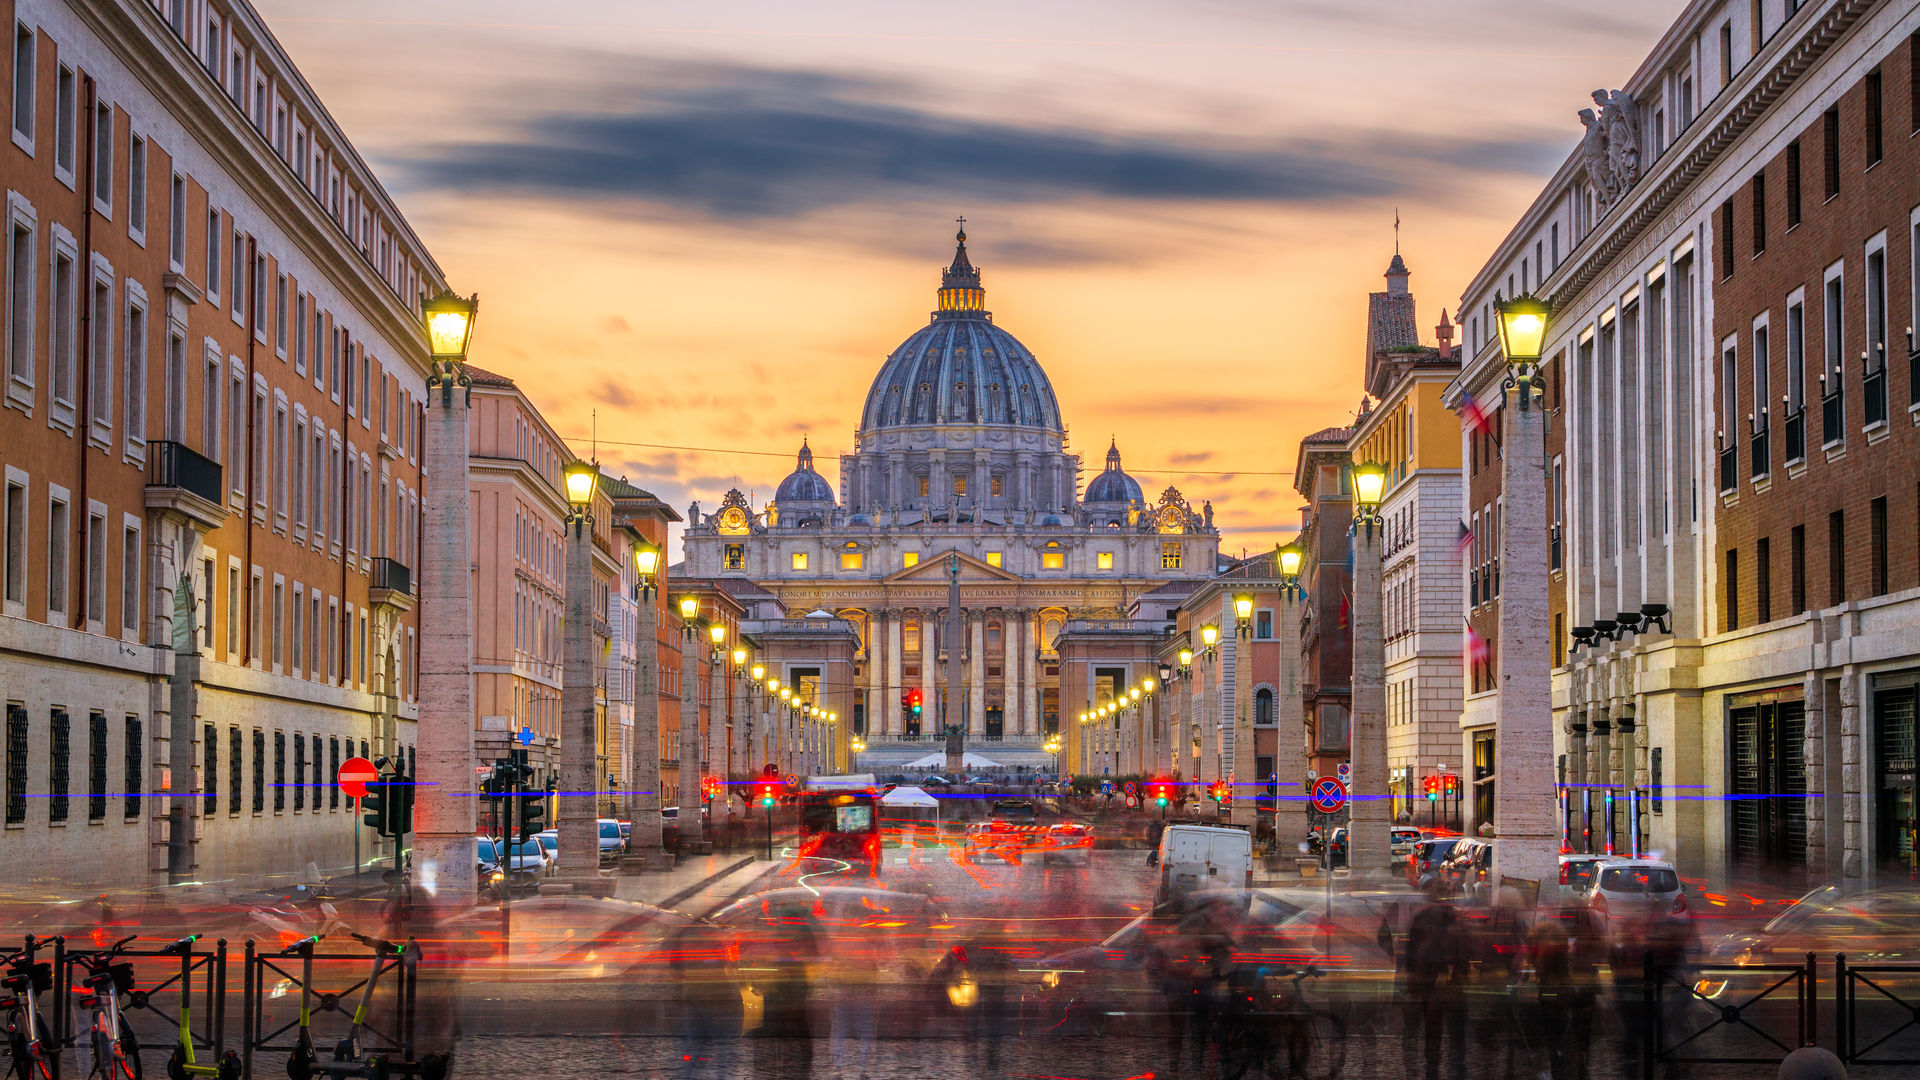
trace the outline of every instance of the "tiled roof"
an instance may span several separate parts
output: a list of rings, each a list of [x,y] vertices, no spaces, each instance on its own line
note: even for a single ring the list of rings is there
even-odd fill
[[[515,386],[513,380],[505,376],[483,369],[468,363],[464,368],[474,385],[510,388]]]
[[[1353,428],[1348,426],[1326,428],[1309,435],[1301,441],[1304,443],[1338,443],[1343,444],[1350,438]]]
[[[1419,332],[1416,324],[1415,303],[1412,293],[1370,292],[1366,357],[1370,359],[1379,352],[1399,347],[1419,344]]]

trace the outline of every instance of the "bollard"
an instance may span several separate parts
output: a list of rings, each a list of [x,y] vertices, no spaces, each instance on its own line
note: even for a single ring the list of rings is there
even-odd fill
[[[1847,1071],[1838,1056],[1824,1048],[1810,1046],[1796,1049],[1782,1061],[1777,1075],[1780,1080],[1847,1080]]]

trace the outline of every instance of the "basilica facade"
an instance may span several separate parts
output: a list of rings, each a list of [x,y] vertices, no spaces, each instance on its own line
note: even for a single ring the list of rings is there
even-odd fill
[[[992,318],[962,231],[929,320],[888,356],[868,392],[853,449],[840,457],[837,484],[818,471],[807,444],[770,503],[757,507],[736,488],[710,513],[691,507],[684,533],[684,575],[726,587],[751,608],[743,629],[811,615],[843,618],[859,636],[853,683],[826,704],[871,745],[909,743],[938,733],[947,680],[947,618],[951,578],[958,572],[964,673],[956,692],[971,740],[1034,745],[1084,705],[1060,703],[1061,661],[1055,642],[1070,620],[1132,619],[1164,625],[1170,613],[1143,596],[1184,594],[1194,580],[1213,576],[1219,540],[1209,504],[1197,510],[1172,486],[1153,498],[1123,469],[1117,444],[1108,447],[1103,469],[1081,489],[1081,457],[1070,448],[1060,405],[1045,371],[1030,351]],[[904,702],[910,689],[920,689],[926,711],[916,718]]]

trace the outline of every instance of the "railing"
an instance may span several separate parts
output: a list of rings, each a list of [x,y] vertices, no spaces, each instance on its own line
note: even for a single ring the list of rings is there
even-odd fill
[[[1681,962],[1661,965],[1650,950],[1643,957],[1642,1030],[1651,1034],[1642,1042],[1642,1077],[1653,1078],[1656,1064],[1776,1065],[1795,1049],[1816,1044],[1817,969],[1815,955],[1808,952],[1802,965],[1691,965]]]
[[[1806,452],[1806,420],[1804,407],[1787,414],[1785,418],[1785,458],[1789,463],[1804,460]]]
[[[1884,365],[1876,369],[1865,373],[1863,380],[1863,401],[1864,425],[1869,427],[1887,422],[1888,410],[1887,372]]]
[[[1909,369],[1910,407],[1920,407],[1920,349],[1914,349],[1910,339]]]
[[[1469,570],[1470,596],[1470,608],[1477,608],[1481,604],[1480,583],[1480,569],[1476,567]]]
[[[1719,450],[1719,491],[1724,494],[1733,491],[1737,485],[1737,447],[1730,443]]]
[[[1822,394],[1823,420],[1823,446],[1831,446],[1844,441],[1844,422],[1843,393],[1836,377],[1831,391]]]
[[[388,557],[378,557],[373,560],[371,580],[371,588],[388,590],[411,596],[411,583],[410,570],[406,565]]]
[[[1846,1064],[1901,1065],[1920,1065],[1920,963],[1850,966],[1844,953],[1836,955],[1836,1008],[1835,1023],[1838,1054]],[[1863,1012],[1869,1017],[1869,1029],[1864,1037],[1860,1026]],[[1863,987],[1869,991],[1864,1009],[1858,992]]]
[[[147,486],[178,489],[217,504],[221,501],[222,466],[181,443],[169,441],[156,441],[148,444]]]
[[[1562,528],[1559,524],[1551,527],[1550,536],[1550,570],[1561,570],[1563,566],[1563,547]]]
[[[1770,431],[1763,426],[1751,436],[1750,446],[1751,452],[1750,473],[1753,479],[1768,475],[1770,468]]]

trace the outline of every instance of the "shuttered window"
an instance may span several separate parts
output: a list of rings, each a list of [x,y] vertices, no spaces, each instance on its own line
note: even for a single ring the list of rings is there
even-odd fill
[[[5,822],[9,824],[24,823],[26,816],[26,793],[28,770],[28,719],[24,706],[10,703],[7,707],[7,744],[5,806]]]
[[[255,728],[252,732],[252,813],[259,814],[265,812],[266,741],[265,732]]]
[[[125,717],[123,757],[125,771],[123,801],[123,820],[136,820],[141,816],[144,796],[144,726],[141,717],[130,714]]]
[[[294,734],[293,739],[294,762],[293,767],[294,782],[293,795],[293,807],[295,811],[301,811],[305,809],[306,751],[306,742],[304,736]]]
[[[1744,873],[1755,877],[1783,867],[1804,866],[1806,849],[1805,704],[1797,699],[1746,704],[1731,710],[1730,715],[1732,847],[1735,865]]]
[[[89,763],[89,801],[88,816],[90,821],[103,821],[106,815],[107,795],[107,723],[104,713],[94,712],[89,715],[90,742]]]
[[[205,724],[203,728],[203,744],[202,748],[203,770],[202,784],[203,798],[203,816],[215,815],[218,807],[218,728],[211,724]]]
[[[276,731],[273,736],[273,808],[276,813],[283,812],[286,808],[286,737],[284,732]]]
[[[70,716],[65,710],[56,708],[51,713],[49,789],[49,822],[65,822],[69,819],[71,752]]]
[[[229,815],[237,815],[242,812],[244,785],[244,752],[241,729],[233,725],[228,732],[228,755],[229,765],[228,788],[229,793],[228,810]]]

